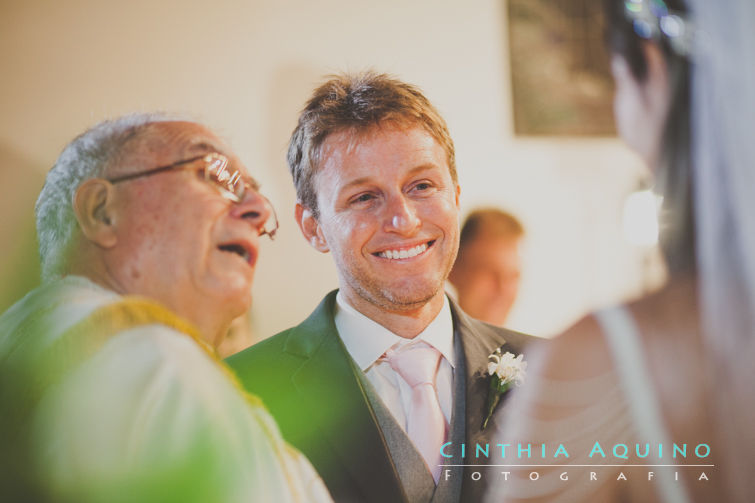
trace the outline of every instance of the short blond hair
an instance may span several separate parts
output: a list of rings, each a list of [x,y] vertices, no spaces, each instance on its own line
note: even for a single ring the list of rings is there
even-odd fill
[[[455,162],[454,146],[444,119],[418,88],[385,74],[368,71],[363,73],[334,75],[316,89],[299,117],[298,123],[290,139],[287,156],[288,164],[300,202],[318,217],[317,196],[314,185],[314,176],[319,168],[322,145],[330,134],[347,131],[355,135],[361,134],[386,123],[401,127],[419,126],[425,129],[445,151],[451,176],[454,182],[458,183]]]

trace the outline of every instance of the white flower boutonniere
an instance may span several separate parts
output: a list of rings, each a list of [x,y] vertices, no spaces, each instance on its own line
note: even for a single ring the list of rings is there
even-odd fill
[[[526,372],[527,362],[523,361],[523,354],[516,356],[509,352],[502,354],[499,347],[496,351],[489,356],[488,371],[490,378],[490,382],[487,406],[487,413],[482,426],[483,430],[487,425],[488,421],[492,415],[502,395],[508,391],[513,383],[519,386],[524,382]]]

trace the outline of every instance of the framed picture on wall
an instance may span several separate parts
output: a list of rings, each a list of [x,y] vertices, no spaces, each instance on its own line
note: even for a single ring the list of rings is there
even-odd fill
[[[514,130],[516,135],[531,136],[611,136],[616,134],[612,109],[613,83],[610,73],[608,52],[605,45],[601,2],[594,0],[507,0],[507,12],[513,100]]]

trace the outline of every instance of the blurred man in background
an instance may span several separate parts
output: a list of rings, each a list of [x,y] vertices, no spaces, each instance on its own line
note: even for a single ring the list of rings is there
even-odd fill
[[[461,230],[459,252],[455,263],[449,277],[450,282],[456,290],[460,307],[471,316],[495,325],[503,327],[519,292],[522,260],[520,246],[525,233],[522,225],[513,215],[498,209],[490,208],[476,210],[468,216]]]

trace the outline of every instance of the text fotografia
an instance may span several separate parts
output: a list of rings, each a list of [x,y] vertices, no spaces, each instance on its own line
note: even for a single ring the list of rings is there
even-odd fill
[[[656,471],[647,471],[646,475],[632,474],[627,475],[624,471],[619,471],[618,474],[608,475],[603,474],[599,475],[597,471],[590,471],[589,473],[577,472],[582,477],[578,477],[579,480],[596,481],[613,479],[617,481],[627,481],[639,477],[651,481],[655,480],[656,476]],[[551,479],[557,476],[560,481],[568,482],[570,479],[569,471],[546,473],[543,478]],[[542,474],[538,471],[530,471],[526,478],[533,482],[540,480]],[[479,471],[474,471],[469,474],[469,479],[475,482],[482,480],[483,476],[483,472]],[[658,475],[676,482],[680,481],[679,471],[674,471],[673,474]],[[499,476],[505,481],[509,481],[512,475],[512,471],[501,471]],[[709,481],[708,475],[703,471],[694,477],[699,481]],[[453,477],[452,470],[445,468],[443,476],[446,481]],[[489,472],[486,477],[492,476]]]
[[[456,445],[452,442],[447,442],[440,447],[440,454],[445,458],[460,457],[464,459],[473,458],[498,459],[528,459],[532,458],[562,460],[570,458],[570,454],[565,445],[561,443],[554,447],[550,447],[545,444],[497,444],[475,444],[469,447],[464,443]],[[709,445],[705,443],[692,445],[674,443],[669,445],[645,443],[602,445],[597,440],[588,454],[588,459],[607,459],[611,458],[627,460],[633,457],[655,459],[695,459],[702,460],[708,458],[711,452]]]
[[[705,464],[712,453],[707,443],[694,444],[678,443],[667,444],[638,443],[630,444],[624,443],[606,444],[596,441],[588,452],[586,448],[570,453],[566,445],[528,444],[454,444],[450,442],[443,444],[440,451],[444,458],[466,459],[475,458],[474,464],[444,464],[442,475],[446,480],[454,476],[451,466],[476,467],[489,467],[485,470],[465,472],[465,476],[476,482],[489,477],[497,477],[507,482],[515,469],[519,475],[517,478],[535,482],[541,479],[556,479],[566,482],[571,479],[588,482],[610,480],[625,481],[639,477],[650,481],[660,478],[677,482],[681,479],[678,468],[713,468],[714,464]],[[704,470],[687,475],[701,481],[709,481],[708,475]],[[502,467],[502,471],[493,471],[491,467]],[[489,463],[480,464],[479,459],[487,459]],[[630,459],[638,462],[641,458],[641,464],[634,464]],[[497,459],[504,460],[502,464],[497,464]],[[579,464],[583,460],[589,464]],[[570,460],[571,453],[576,456]]]

